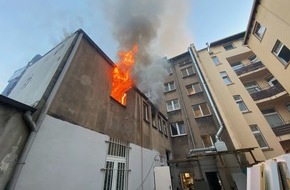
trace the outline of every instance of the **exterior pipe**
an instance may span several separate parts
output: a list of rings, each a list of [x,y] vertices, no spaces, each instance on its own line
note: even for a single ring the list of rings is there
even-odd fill
[[[29,134],[28,138],[21,155],[17,163],[14,171],[9,183],[8,184],[7,189],[10,190],[14,190],[19,176],[29,152],[29,151],[36,136],[36,125],[32,118],[31,111],[26,111],[23,116],[23,118],[26,123],[31,130],[30,134]]]
[[[220,137],[222,132],[224,128],[224,126],[220,116],[219,115],[217,110],[210,93],[204,78],[198,65],[191,46],[190,48],[189,46],[188,50],[192,59],[194,67],[201,82],[205,92],[207,96],[211,107],[218,122],[219,126],[219,128],[215,136],[217,142],[219,142],[221,141]],[[212,146],[210,147],[198,149],[194,149],[190,150],[189,154],[193,153],[194,152],[199,152],[203,151],[216,150],[215,146]]]

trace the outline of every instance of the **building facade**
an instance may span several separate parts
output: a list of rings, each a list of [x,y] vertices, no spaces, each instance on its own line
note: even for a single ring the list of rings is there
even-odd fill
[[[283,0],[276,2],[272,2],[261,0],[255,0],[253,6],[244,40],[244,44],[248,46],[257,56],[272,76],[262,80],[267,83],[269,83],[268,88],[261,88],[260,93],[267,96],[263,99],[267,101],[261,102],[259,106],[273,130],[277,136],[285,151],[289,153],[290,147],[290,128],[289,124],[290,120],[290,101],[289,96],[290,88],[289,79],[290,71],[288,67],[290,59],[290,38],[288,34],[290,31],[290,14],[288,10],[290,3],[289,1]]]
[[[167,161],[171,153],[170,140],[168,136],[166,117],[160,112],[155,107],[135,86],[127,92],[127,102],[125,106],[111,97],[112,71],[115,65],[82,30],[78,30],[46,54],[38,61],[27,69],[9,95],[9,97],[36,108],[33,118],[36,124],[35,135],[29,139],[30,145],[28,152],[24,153],[26,155],[25,162],[20,169],[10,180],[9,189],[139,189],[153,189],[155,185],[153,171],[154,167],[167,165]]]

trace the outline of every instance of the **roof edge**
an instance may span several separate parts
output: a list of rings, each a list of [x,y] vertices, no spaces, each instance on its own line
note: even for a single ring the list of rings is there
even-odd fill
[[[254,19],[254,17],[256,14],[257,7],[260,2],[260,0],[254,0],[253,3],[250,15],[248,22],[247,28],[246,31],[243,42],[244,45],[247,45],[248,39],[249,39],[250,31],[253,25],[252,22]]]

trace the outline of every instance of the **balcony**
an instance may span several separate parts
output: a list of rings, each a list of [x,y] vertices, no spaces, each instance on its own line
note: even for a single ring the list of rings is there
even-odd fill
[[[272,127],[272,129],[276,136],[282,136],[280,135],[290,134],[290,123],[286,124],[284,124],[280,126]]]
[[[254,63],[253,63],[243,67],[235,70],[236,74],[239,76],[246,73],[257,70],[264,67],[264,66],[261,61],[259,61]]]
[[[264,89],[263,89],[259,91],[254,92],[250,94],[254,101],[258,101],[266,98],[274,99],[281,96],[281,95],[285,95],[283,94],[280,95],[280,93],[284,92],[287,93],[280,83],[275,84],[277,85]]]

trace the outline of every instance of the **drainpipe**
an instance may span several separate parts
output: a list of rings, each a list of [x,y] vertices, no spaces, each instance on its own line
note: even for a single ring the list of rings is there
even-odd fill
[[[36,125],[33,119],[32,120],[32,115],[31,111],[26,111],[23,116],[24,121],[31,131],[28,137],[28,139],[25,145],[21,155],[17,163],[12,176],[7,186],[7,189],[10,190],[14,190],[16,185],[16,183],[17,181],[26,159],[28,155],[28,153],[36,136]]]
[[[220,116],[219,115],[208,88],[204,78],[198,65],[195,57],[191,47],[189,47],[188,50],[192,59],[194,67],[195,67],[197,74],[201,82],[205,92],[207,96],[211,107],[218,122],[219,126],[219,128],[215,136],[217,142],[222,142],[220,138],[222,132],[224,128],[224,126]],[[195,152],[209,151],[216,150],[216,148],[215,146],[211,146],[206,148],[194,149],[190,150],[189,154]]]

